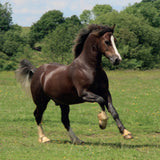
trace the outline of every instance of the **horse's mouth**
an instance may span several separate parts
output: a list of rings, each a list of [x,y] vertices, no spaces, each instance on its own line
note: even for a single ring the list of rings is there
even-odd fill
[[[109,59],[111,63],[111,64],[115,65],[119,65],[121,61],[122,60],[118,58],[120,57],[110,57]]]

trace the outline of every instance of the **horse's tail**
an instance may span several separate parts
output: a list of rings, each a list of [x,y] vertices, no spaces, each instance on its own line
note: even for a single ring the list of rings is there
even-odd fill
[[[16,71],[16,73],[15,71],[17,81],[21,83],[23,90],[24,88],[26,92],[30,94],[31,94],[30,87],[30,85],[32,77],[34,74],[36,70],[36,68],[27,60],[22,60],[20,63],[19,67]]]

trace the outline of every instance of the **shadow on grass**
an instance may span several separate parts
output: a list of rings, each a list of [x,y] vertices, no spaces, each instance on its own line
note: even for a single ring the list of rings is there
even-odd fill
[[[113,148],[140,148],[147,147],[156,148],[154,147],[159,148],[160,148],[160,145],[156,144],[144,144],[140,145],[134,144],[128,144],[114,143],[105,143],[91,142],[87,142],[84,144],[88,145],[99,146],[109,146]]]
[[[89,146],[87,145],[92,146],[108,146],[114,148],[142,148],[146,147],[153,148],[160,148],[160,144],[143,144],[141,145],[137,144],[139,145],[135,144],[129,144],[113,143],[109,143],[93,142],[86,142],[80,145],[83,146]],[[62,144],[68,144],[72,145],[71,141],[67,140],[62,141],[61,139],[61,141],[57,140],[51,140],[50,144],[51,143]]]

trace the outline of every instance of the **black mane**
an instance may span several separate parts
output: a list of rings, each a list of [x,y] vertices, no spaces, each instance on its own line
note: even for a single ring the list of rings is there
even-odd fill
[[[88,25],[88,27],[84,29],[82,29],[75,40],[75,45],[73,47],[73,52],[76,59],[81,53],[83,48],[83,46],[85,41],[91,32],[96,30],[99,31],[99,35],[102,36],[104,33],[109,32],[113,32],[113,29],[107,26],[92,24],[90,25]]]

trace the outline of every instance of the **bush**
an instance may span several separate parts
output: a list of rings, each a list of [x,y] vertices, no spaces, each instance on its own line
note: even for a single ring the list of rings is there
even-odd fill
[[[11,61],[4,61],[4,64],[2,70],[9,71],[18,69],[17,68],[17,64],[15,62]]]

